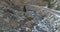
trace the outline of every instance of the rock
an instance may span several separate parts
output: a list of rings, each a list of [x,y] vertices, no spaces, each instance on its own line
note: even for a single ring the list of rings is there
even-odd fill
[[[19,0],[15,1],[17,0],[12,0],[12,1],[15,5],[20,5],[29,4],[36,5],[43,6],[47,4],[47,2],[45,0],[43,3],[43,0]],[[17,3],[18,3],[19,4],[17,4]],[[42,3],[42,4],[41,5],[41,3]]]
[[[27,22],[24,24],[28,27],[31,27],[35,25],[35,23],[31,21]]]

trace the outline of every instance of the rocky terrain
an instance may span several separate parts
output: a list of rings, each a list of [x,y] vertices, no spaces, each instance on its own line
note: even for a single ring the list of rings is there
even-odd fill
[[[47,4],[49,4],[48,0],[0,0],[0,32],[60,32],[60,21],[59,23],[60,19],[60,13],[59,9],[57,10],[54,8],[57,8],[55,6],[52,8]],[[55,9],[54,11],[53,9],[54,9]],[[53,2],[53,1],[52,0],[52,2]]]

